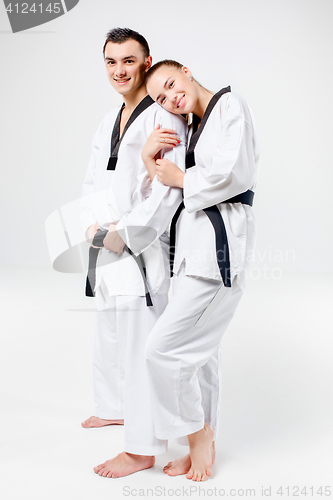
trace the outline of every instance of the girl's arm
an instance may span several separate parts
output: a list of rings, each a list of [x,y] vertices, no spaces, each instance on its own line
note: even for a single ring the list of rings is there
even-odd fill
[[[151,134],[148,139],[142,151],[141,156],[152,182],[156,174],[156,159],[160,151],[165,148],[172,148],[180,144],[180,140],[175,131],[171,129],[161,128],[159,124]]]

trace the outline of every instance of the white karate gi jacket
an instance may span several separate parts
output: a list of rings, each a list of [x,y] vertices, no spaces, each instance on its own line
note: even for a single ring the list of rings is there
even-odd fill
[[[185,258],[185,274],[222,281],[217,261],[214,229],[203,209],[216,204],[221,212],[226,229],[229,247],[231,281],[237,276],[237,284],[243,288],[255,242],[255,220],[251,206],[235,203],[219,203],[250,189],[255,190],[258,171],[259,155],[258,140],[251,111],[243,98],[235,93],[230,92],[221,96],[212,111],[201,133],[195,149],[195,166],[187,170],[184,179],[184,198],[185,210],[183,210],[177,223],[174,274],[178,272]]]
[[[152,183],[140,155],[148,137],[159,123],[161,127],[175,129],[184,145],[187,140],[187,124],[183,118],[169,113],[154,102],[138,116],[128,129],[123,137],[118,153],[118,160],[115,170],[107,170],[110,153],[111,137],[116,119],[121,106],[117,107],[106,115],[96,133],[93,141],[92,154],[82,191],[81,219],[84,230],[98,221],[100,228],[108,229],[109,224],[116,224],[120,235],[131,250],[137,255],[142,252],[147,270],[147,279],[150,292],[167,293],[169,285],[169,237],[165,232],[168,228],[174,214],[182,199],[182,189],[166,187],[155,178]],[[97,259],[96,280],[95,291],[103,279],[110,295],[128,295],[145,296],[144,282],[138,267],[133,258],[126,251],[119,255],[102,248]],[[162,156],[174,162],[184,171],[185,167],[185,147],[180,145],[172,149],[162,150]],[[147,237],[147,241],[133,236],[133,228],[139,229],[145,227],[141,234]]]

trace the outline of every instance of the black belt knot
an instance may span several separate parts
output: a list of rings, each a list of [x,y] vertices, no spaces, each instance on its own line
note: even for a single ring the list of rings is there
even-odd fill
[[[109,230],[98,230],[93,239],[92,244],[99,248],[90,247],[89,252],[89,257],[88,272],[87,276],[86,283],[85,295],[91,297],[95,296],[94,290],[96,282],[96,268],[98,255],[100,251],[103,246],[103,241],[105,237]],[[131,250],[125,244],[124,250],[128,252],[134,259],[139,268],[141,274],[144,282],[145,289],[146,305],[149,307],[153,306],[151,297],[148,286],[146,275],[146,268],[144,260],[142,254],[135,256]]]
[[[222,215],[217,206],[215,205],[203,209],[213,226],[215,233],[216,251],[217,261],[221,276],[225,287],[231,287],[230,260],[230,255],[227,235],[225,226]],[[173,274],[173,269],[175,253],[176,231],[176,225],[179,217],[184,207],[184,202],[182,202],[178,208],[172,220],[170,228],[170,265],[171,277]],[[254,193],[251,189],[245,192],[237,195],[227,200],[222,201],[221,203],[240,203],[252,206],[253,204]]]

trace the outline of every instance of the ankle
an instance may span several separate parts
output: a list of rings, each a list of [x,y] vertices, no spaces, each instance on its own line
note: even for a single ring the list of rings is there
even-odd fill
[[[207,432],[205,428],[205,427],[201,429],[200,430],[188,435],[188,441],[190,446],[206,439]]]

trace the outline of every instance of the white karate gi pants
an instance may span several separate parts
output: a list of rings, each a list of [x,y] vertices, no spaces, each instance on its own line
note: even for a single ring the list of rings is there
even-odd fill
[[[108,297],[107,291],[102,281],[101,286],[97,288],[95,293],[96,305],[98,309],[95,318],[95,325],[93,349],[93,361],[92,365],[95,411],[94,415],[100,418],[109,420],[118,419],[124,419],[124,402],[125,366],[120,351],[118,335],[117,315],[112,310],[117,305],[114,297]]]
[[[220,371],[221,367],[220,344],[223,335],[232,318],[243,293],[235,281],[231,288],[227,290],[222,300],[203,326],[199,327],[195,326],[196,322],[208,305],[221,285],[220,281],[186,276],[183,264],[177,276],[174,276],[173,295],[166,309],[157,322],[148,339],[146,349],[146,358],[156,436],[160,439],[183,438],[179,441],[183,444],[187,443],[186,436],[203,428],[205,422],[212,426],[216,435],[218,429],[220,398]]]
[[[125,451],[130,453],[144,455],[154,455],[164,453],[167,448],[167,442],[156,438],[152,416],[149,389],[145,361],[145,350],[146,340],[157,320],[164,310],[168,301],[168,294],[152,295],[153,307],[147,307],[145,297],[123,296],[108,296],[105,288],[101,286],[96,289],[96,300],[97,306],[107,308],[97,312],[96,327],[94,340],[93,373],[96,411],[96,415],[101,418],[114,419],[124,418],[124,429]]]

